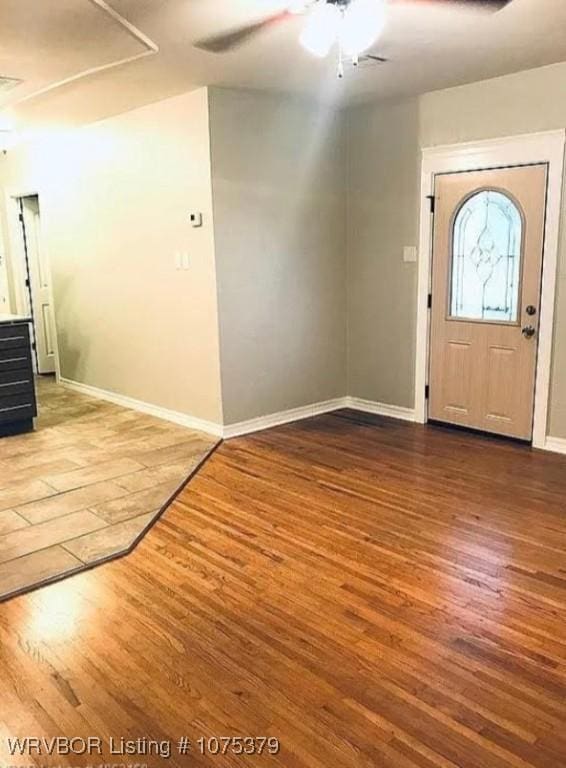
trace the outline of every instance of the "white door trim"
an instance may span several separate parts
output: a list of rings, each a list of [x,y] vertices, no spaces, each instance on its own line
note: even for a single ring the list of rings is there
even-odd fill
[[[429,338],[429,311],[427,305],[431,282],[432,252],[432,218],[427,197],[434,193],[435,176],[443,173],[545,163],[549,165],[547,208],[544,246],[539,339],[535,392],[533,446],[537,448],[545,448],[547,430],[556,282],[566,130],[553,131],[454,145],[426,148],[422,149],[417,315],[416,366],[415,379],[415,420],[421,423],[427,422],[427,404],[424,391],[428,380]]]

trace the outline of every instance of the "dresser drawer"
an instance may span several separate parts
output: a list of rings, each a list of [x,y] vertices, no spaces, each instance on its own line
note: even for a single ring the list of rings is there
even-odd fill
[[[11,325],[0,325],[0,427],[4,428],[20,422],[32,424],[32,420],[37,414],[34,379],[31,354],[30,331],[27,323],[19,323]]]
[[[29,337],[29,324],[25,322],[19,322],[21,323],[5,324],[0,324],[0,340],[9,338],[13,336],[19,336],[23,335]]]
[[[30,341],[25,339],[22,341],[18,338],[6,339],[6,342],[11,346],[2,346],[2,340],[0,340],[0,361],[8,360],[14,357],[20,357],[26,355],[29,359],[31,352],[30,345]],[[15,345],[19,344],[19,346]]]
[[[35,398],[34,391],[34,383],[30,375],[27,377],[19,378],[15,377],[13,381],[5,382],[0,382],[0,407],[3,398],[7,398],[17,395],[28,395],[33,399]]]
[[[27,419],[36,416],[36,406],[33,387],[27,392],[3,396],[0,395],[0,422],[11,421],[22,419]]]
[[[14,336],[24,336],[29,339],[29,327],[28,323],[22,322],[21,323],[9,324],[0,324],[0,340],[4,340]]]
[[[31,367],[31,358],[29,352],[26,353],[26,350],[14,350],[9,354],[2,354],[0,351],[0,374],[8,372],[32,368]]]
[[[28,383],[33,386],[34,380],[33,374],[29,360],[26,360],[25,362],[14,367],[5,368],[0,364],[0,392],[2,392],[2,385],[6,384],[21,383]]]
[[[0,362],[15,357],[20,357],[25,355],[29,358],[31,354],[30,341],[23,336],[23,341],[19,338],[13,337],[15,338],[6,339],[6,346],[2,346],[2,340],[0,340]]]

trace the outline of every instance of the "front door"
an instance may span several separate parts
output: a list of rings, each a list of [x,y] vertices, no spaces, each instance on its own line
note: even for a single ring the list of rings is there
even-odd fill
[[[436,420],[528,440],[532,438],[535,379],[538,338],[547,177],[546,164],[522,167],[440,175],[435,180],[435,217],[434,221],[429,398],[429,419]]]

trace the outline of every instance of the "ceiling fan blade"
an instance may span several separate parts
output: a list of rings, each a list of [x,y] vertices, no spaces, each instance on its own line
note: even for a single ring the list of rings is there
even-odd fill
[[[512,0],[393,0],[396,2],[412,2],[422,4],[453,6],[459,6],[473,9],[490,11],[495,12],[500,10],[512,2]]]
[[[294,16],[290,11],[285,10],[260,21],[256,22],[234,29],[222,34],[210,37],[195,43],[194,46],[205,51],[215,53],[224,53],[242,44],[264,30]]]

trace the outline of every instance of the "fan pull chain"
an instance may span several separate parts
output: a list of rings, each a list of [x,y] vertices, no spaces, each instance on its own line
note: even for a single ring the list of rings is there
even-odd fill
[[[338,60],[338,64],[337,73],[338,79],[344,79],[344,53],[343,48],[341,42],[339,45]]]

